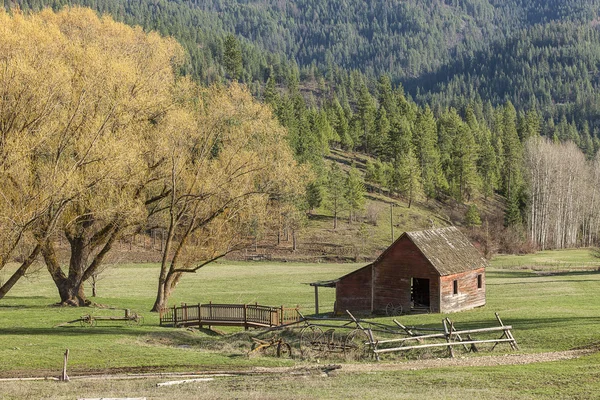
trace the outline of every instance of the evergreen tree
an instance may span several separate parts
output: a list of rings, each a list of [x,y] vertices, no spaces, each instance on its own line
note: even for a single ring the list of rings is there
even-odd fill
[[[339,212],[344,208],[345,202],[345,180],[343,172],[337,163],[331,162],[327,173],[326,194],[326,202],[328,209],[333,213],[334,224],[333,228],[337,229],[337,221]]]
[[[441,169],[439,149],[437,145],[437,129],[435,120],[432,112],[427,105],[425,109],[419,112],[416,119],[413,140],[416,158],[420,166],[421,181],[424,193],[427,198],[433,198],[441,191],[447,190],[448,185],[445,177]]]
[[[349,171],[345,181],[345,197],[349,210],[349,222],[356,220],[356,211],[363,209],[365,202],[365,196],[366,192],[364,182],[357,168],[353,165]]]
[[[414,154],[413,150],[411,146],[406,154],[402,158],[399,165],[400,187],[408,202],[408,208],[411,208],[412,202],[420,197],[422,192],[421,179],[421,175],[418,161]]]
[[[522,174],[522,145],[518,136],[516,124],[516,111],[511,102],[507,102],[502,109],[502,136],[504,163],[502,168],[503,192],[506,198],[510,199],[514,195],[519,192],[523,183]]]
[[[515,226],[520,225],[522,221],[519,202],[519,197],[516,191],[512,191],[511,195],[507,200],[507,205],[506,205],[504,222],[506,227]]]
[[[386,110],[386,115],[390,116],[394,116],[398,113],[398,109],[395,98],[394,93],[392,89],[391,81],[388,75],[381,75],[379,78],[377,87],[378,91],[378,100],[380,107]]]
[[[387,110],[383,107],[381,105],[377,111],[375,123],[375,128],[371,140],[371,147],[372,151],[371,154],[379,156],[383,155],[385,151],[385,144],[389,134],[390,128],[390,123],[387,116]]]
[[[362,147],[367,154],[371,154],[375,140],[377,139],[374,139],[376,110],[375,103],[365,83],[363,83],[360,87],[357,101],[355,119],[355,125],[356,133],[354,139],[355,143],[362,143]]]
[[[482,224],[482,223],[479,211],[476,205],[474,204],[469,205],[469,206],[465,215],[465,224],[469,227],[478,226]]]
[[[307,187],[306,194],[306,201],[310,211],[311,211],[320,206],[323,200],[323,187],[319,180],[312,181]]]
[[[440,117],[439,124],[439,136],[442,164],[453,197],[458,201],[462,201],[466,197],[468,199],[475,194],[479,186],[479,177],[477,173],[477,161],[478,149],[472,132],[469,126],[463,122],[455,109],[451,108]]]
[[[266,83],[264,92],[263,96],[265,103],[271,105],[275,111],[279,102],[279,95],[277,91],[275,78],[273,69],[271,66],[269,76]]]
[[[242,54],[239,42],[235,35],[230,34],[225,37],[224,43],[223,56],[223,63],[225,70],[231,79],[236,80],[240,80],[243,70]]]

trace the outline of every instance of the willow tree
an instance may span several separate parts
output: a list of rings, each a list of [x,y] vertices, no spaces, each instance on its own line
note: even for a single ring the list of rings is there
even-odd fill
[[[4,171],[3,181],[11,183],[3,185],[11,204],[29,204],[32,223],[18,222],[24,232],[31,232],[37,244],[32,251],[40,251],[57,288],[62,304],[77,305],[86,304],[83,283],[99,266],[123,230],[145,217],[146,185],[154,179],[149,137],[161,129],[162,121],[170,108],[175,80],[174,68],[182,59],[183,51],[175,41],[120,24],[107,17],[99,18],[90,9],[72,8],[57,13],[47,10],[29,16],[0,14],[0,86],[2,91],[1,124],[4,154],[12,154],[14,158],[4,163],[12,168]],[[51,235],[56,228],[68,238],[70,253],[67,273],[63,271]]]
[[[168,124],[171,128],[162,132],[160,149],[166,162],[162,166],[164,173],[162,179],[154,184],[157,193],[169,192],[167,197],[152,205],[152,225],[164,228],[167,233],[161,261],[156,300],[152,310],[159,311],[167,306],[168,299],[183,274],[195,272],[209,263],[233,251],[247,246],[253,239],[253,232],[276,216],[270,212],[276,203],[291,201],[302,192],[306,185],[305,170],[296,164],[286,138],[286,131],[276,122],[268,106],[262,105],[253,100],[249,92],[241,86],[234,84],[228,87],[213,87],[181,95],[177,113],[168,114]]]

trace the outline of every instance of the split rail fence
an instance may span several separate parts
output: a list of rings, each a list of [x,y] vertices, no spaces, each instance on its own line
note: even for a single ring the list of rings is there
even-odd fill
[[[477,351],[476,345],[481,344],[493,344],[492,351],[499,343],[508,343],[513,350],[518,350],[518,346],[516,341],[511,332],[512,326],[508,325],[504,325],[498,313],[494,313],[500,326],[492,327],[463,330],[459,330],[454,327],[454,323],[448,318],[442,319],[443,329],[440,333],[424,334],[419,334],[414,332],[415,327],[409,328],[404,326],[395,319],[394,323],[407,333],[408,337],[391,339],[377,340],[371,339],[370,344],[374,354],[379,360],[379,354],[384,353],[397,352],[418,349],[441,347],[447,347],[450,357],[454,357],[454,346],[461,346],[468,351]],[[472,339],[470,335],[477,334],[487,334],[495,332],[503,332],[499,338],[483,339]],[[424,343],[424,339],[442,340],[438,343]],[[410,344],[415,342],[419,344]]]
[[[298,307],[292,308],[266,306],[257,304],[219,304],[210,303],[206,304],[184,304],[163,310],[160,314],[160,326],[182,327],[195,326],[201,328],[215,326],[241,326],[247,329],[251,327],[256,328],[273,327],[280,326],[296,322],[301,319],[301,315],[298,311]]]

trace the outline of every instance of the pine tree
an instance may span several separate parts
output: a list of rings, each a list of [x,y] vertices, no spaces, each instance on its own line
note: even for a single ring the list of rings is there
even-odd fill
[[[238,80],[240,79],[243,71],[243,65],[242,54],[239,42],[235,35],[230,34],[225,37],[224,43],[223,58],[223,63],[225,70],[231,79]]]
[[[387,116],[387,110],[383,107],[381,105],[377,111],[375,123],[375,127],[371,141],[372,150],[372,154],[380,156],[384,153],[385,149],[385,143],[387,139],[390,129],[390,123]]]
[[[374,140],[373,136],[375,129],[375,118],[376,110],[375,103],[366,85],[363,83],[360,88],[356,108],[355,121],[356,137],[354,139],[355,143],[361,143],[364,150],[367,154],[371,154]]]
[[[437,129],[435,120],[433,114],[427,105],[424,110],[420,111],[417,116],[413,137],[415,155],[420,166],[421,181],[424,193],[427,198],[434,198],[441,191],[447,190],[448,185],[445,177],[441,169],[440,156],[439,149],[437,145]]]
[[[307,186],[306,195],[306,201],[310,211],[311,211],[320,206],[323,200],[323,187],[320,181],[316,180],[312,182]]]
[[[277,91],[275,78],[273,69],[271,66],[269,76],[266,83],[264,92],[263,96],[265,103],[271,105],[275,111],[279,102],[279,95]]]
[[[377,90],[378,88],[378,101],[380,105],[386,112],[387,116],[394,116],[398,113],[398,109],[395,97],[392,88],[391,81],[388,75],[381,75],[378,81]]]
[[[519,139],[516,126],[516,112],[512,103],[508,102],[502,107],[502,136],[504,163],[502,169],[503,193],[508,200],[515,193],[519,192],[523,181],[521,167],[522,169],[522,145]]]
[[[332,211],[334,222],[333,229],[337,229],[337,221],[339,212],[344,208],[345,202],[345,180],[343,172],[337,163],[331,162],[327,173],[326,192],[326,201],[328,209]]]
[[[345,197],[349,210],[349,222],[356,220],[356,211],[360,210],[364,207],[365,201],[365,196],[366,192],[364,182],[357,168],[353,165],[349,171],[345,181]]]
[[[478,226],[482,224],[482,223],[479,211],[476,205],[475,204],[471,204],[468,208],[465,215],[465,224],[469,227]]]
[[[415,156],[411,146],[408,151],[403,157],[400,162],[399,169],[401,184],[400,188],[408,201],[408,208],[411,208],[412,202],[420,197],[422,193],[421,176],[418,160]]]
[[[520,209],[519,204],[519,199],[516,191],[513,191],[511,195],[507,200],[507,205],[506,205],[504,222],[506,227],[515,226],[520,225],[522,221]]]
[[[441,157],[442,165],[453,196],[457,201],[463,201],[465,195],[468,200],[478,189],[479,185],[479,177],[477,173],[477,161],[478,149],[470,127],[464,123],[454,108],[451,108],[440,117],[439,124],[439,133]]]

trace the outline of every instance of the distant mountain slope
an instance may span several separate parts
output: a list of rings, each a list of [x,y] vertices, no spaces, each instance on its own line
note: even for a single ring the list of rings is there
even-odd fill
[[[576,121],[581,129],[585,121],[597,129],[600,124],[600,74],[600,33],[595,23],[553,22],[521,30],[510,38],[496,41],[484,50],[460,57],[440,68],[436,71],[405,82],[405,88],[410,92],[420,92],[419,102],[459,106],[463,102],[478,96],[497,104],[509,100],[521,108],[542,110],[545,116],[558,121],[565,115],[569,121]]]
[[[599,126],[598,69],[600,42],[598,28],[600,0],[350,0],[325,1],[315,0],[280,0],[273,2],[261,0],[206,0],[180,1],[158,0],[19,0],[5,3],[5,8],[17,5],[26,10],[50,6],[56,9],[68,4],[88,6],[129,24],[137,24],[176,37],[190,54],[183,71],[206,83],[224,77],[224,37],[233,32],[239,38],[243,56],[243,73],[240,79],[253,86],[254,93],[259,93],[272,68],[281,84],[299,67],[304,80],[320,76],[333,85],[348,84],[347,79],[338,76],[356,70],[372,78],[386,73],[397,83],[402,83],[410,94],[420,102],[438,106],[463,105],[466,99],[480,98],[498,104],[510,99],[518,109],[537,108],[557,122],[564,116],[570,121],[577,121],[580,129],[587,120],[592,127]]]

